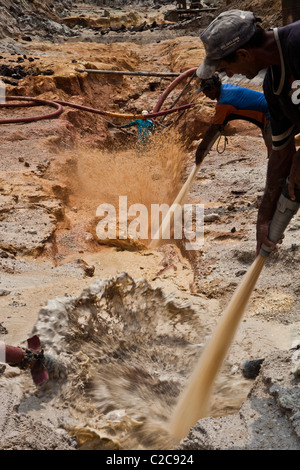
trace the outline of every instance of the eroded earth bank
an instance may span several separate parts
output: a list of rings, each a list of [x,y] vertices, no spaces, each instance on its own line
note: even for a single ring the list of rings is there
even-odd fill
[[[15,106],[1,108],[1,118],[22,121],[1,124],[0,203],[0,340],[6,344],[26,346],[26,339],[37,333],[48,356],[55,360],[49,364],[50,381],[36,388],[28,372],[2,364],[0,382],[0,446],[1,450],[144,449],[271,449],[300,450],[299,378],[299,283],[297,275],[299,258],[299,216],[293,217],[277,254],[271,256],[261,274],[216,383],[207,417],[200,420],[179,444],[169,433],[168,423],[179,396],[228,303],[255,258],[255,229],[257,210],[264,187],[267,156],[260,130],[248,123],[236,122],[227,127],[227,144],[223,137],[204,161],[184,200],[185,204],[204,204],[204,244],[196,250],[186,250],[186,240],[169,240],[152,250],[147,240],[120,239],[100,241],[96,229],[100,218],[96,208],[105,203],[118,208],[120,195],[127,198],[128,208],[139,203],[150,210],[151,204],[171,204],[192,170],[196,147],[213,114],[215,105],[196,92],[198,85],[189,75],[165,99],[162,110],[193,102],[194,106],[181,112],[157,117],[151,148],[144,153],[136,152],[136,130],[118,128],[144,109],[151,112],[175,77],[96,74],[77,71],[84,69],[139,71],[179,74],[198,66],[205,54],[198,34],[215,12],[180,23],[168,22],[164,14],[169,5],[129,6],[115,9],[72,2],[52,2],[52,6],[23,2],[23,16],[5,0],[1,10],[6,19],[0,44],[0,71],[8,97],[29,97],[65,103],[59,116],[27,122],[23,119],[57,112],[51,105],[19,107],[17,98],[8,102]],[[264,22],[271,25],[281,22],[279,2],[248,2],[266,15]],[[258,377],[245,379],[241,369],[243,361],[264,358]],[[235,82],[261,91],[261,76],[250,83],[237,77]],[[103,115],[72,107],[66,102],[112,113]],[[232,2],[239,7],[249,8],[247,2]]]

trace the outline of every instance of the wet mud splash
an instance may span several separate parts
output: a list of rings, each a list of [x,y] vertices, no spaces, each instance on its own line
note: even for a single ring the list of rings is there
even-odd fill
[[[68,375],[55,373],[55,380],[41,387],[39,393],[55,401],[55,407],[68,408],[71,418],[67,428],[70,433],[76,436],[81,449],[172,449],[175,443],[168,430],[169,419],[181,389],[195,361],[195,356],[199,351],[199,343],[206,330],[200,322],[198,313],[187,303],[180,303],[173,298],[165,296],[161,289],[151,287],[145,279],[133,280],[126,272],[111,278],[98,280],[77,297],[51,300],[41,311],[34,332],[39,335],[46,352],[63,365]]]

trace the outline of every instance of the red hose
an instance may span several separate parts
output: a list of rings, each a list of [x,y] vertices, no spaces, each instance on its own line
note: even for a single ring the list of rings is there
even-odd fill
[[[31,122],[40,120],[45,119],[50,119],[58,117],[62,113],[63,109],[61,105],[52,101],[39,99],[28,97],[20,97],[12,96],[5,99],[9,100],[13,100],[26,101],[29,103],[23,103],[18,105],[6,103],[0,103],[0,108],[6,107],[25,106],[35,106],[44,105],[54,107],[58,109],[55,112],[31,117],[14,118],[4,119],[0,119],[0,124],[20,123]]]
[[[0,124],[21,123],[26,123],[46,119],[50,119],[58,117],[63,112],[63,106],[69,106],[81,110],[107,116],[111,116],[127,118],[145,118],[156,117],[184,110],[193,106],[195,104],[191,103],[163,111],[159,111],[163,103],[172,90],[185,78],[193,74],[197,68],[193,68],[184,72],[180,75],[169,85],[160,98],[153,110],[153,112],[146,115],[124,115],[100,110],[64,101],[56,100],[46,100],[29,97],[24,97],[12,96],[5,98],[9,101],[26,101],[26,103],[20,103],[16,104],[10,103],[0,103],[0,108],[9,107],[42,106],[49,106],[58,108],[55,112],[31,117],[0,119]]]
[[[8,345],[5,345],[5,362],[9,364],[19,364],[21,363],[24,356],[23,350],[21,348]]]
[[[178,111],[182,111],[180,110],[186,109],[194,105],[195,104],[192,103],[184,105],[174,108],[164,111],[150,113],[146,115],[131,115],[130,118],[145,117],[155,117],[160,116],[165,114],[169,114]],[[111,115],[112,113],[104,111],[99,110],[92,108],[80,105],[67,102],[63,101],[54,100],[54,103],[58,103],[62,105],[68,106],[79,109],[85,111],[103,115]],[[122,117],[122,114],[118,116]],[[127,114],[126,117],[130,117]]]
[[[161,96],[153,110],[153,114],[159,111],[163,103],[172,90],[184,79],[189,76],[194,74],[197,69],[197,67],[195,67],[184,72],[175,79],[166,89]]]

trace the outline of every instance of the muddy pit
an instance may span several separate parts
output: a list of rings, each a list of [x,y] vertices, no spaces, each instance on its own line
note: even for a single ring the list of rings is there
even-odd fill
[[[124,450],[173,449],[191,450],[240,449],[299,449],[299,377],[293,373],[299,362],[299,310],[297,272],[299,252],[299,217],[295,216],[287,229],[283,246],[268,261],[259,279],[215,385],[208,417],[200,420],[181,443],[175,442],[169,432],[168,423],[180,393],[184,388],[204,346],[213,333],[219,319],[255,257],[255,229],[257,209],[263,190],[267,158],[262,137],[258,129],[242,122],[234,122],[227,127],[228,142],[220,141],[205,159],[184,201],[188,204],[204,203],[204,244],[197,250],[187,252],[185,241],[167,240],[156,249],[150,249],[148,240],[116,239],[100,243],[97,234],[97,207],[105,202],[118,208],[119,196],[127,196],[128,207],[138,203],[150,209],[151,204],[172,203],[193,168],[195,148],[213,113],[213,105],[194,93],[198,86],[193,80],[178,104],[196,103],[180,116],[176,113],[157,120],[151,149],[143,154],[136,152],[136,135],[132,127],[128,133],[119,129],[128,119],[97,115],[65,105],[59,118],[1,125],[0,196],[0,340],[7,344],[24,346],[33,333],[39,335],[46,353],[55,358],[59,367],[49,367],[50,381],[38,388],[33,385],[30,375],[7,365],[1,367],[0,449],[5,450],[71,449]],[[118,76],[76,72],[78,68],[181,73],[198,65],[204,54],[199,38],[189,35],[149,41],[146,49],[141,42],[143,31],[139,40],[86,41],[92,31],[83,28],[81,37],[56,42],[47,40],[13,41],[14,51],[9,53],[9,38],[1,41],[0,70],[5,73],[7,95],[64,101],[121,114],[135,114],[144,109],[152,111],[172,78]],[[53,112],[48,106],[1,108],[1,119],[30,117]],[[245,380],[241,371],[242,361],[266,358],[256,380]],[[166,99],[162,109],[168,109],[186,84],[186,79]],[[235,82],[257,89],[262,86],[259,78],[250,83],[238,77]],[[23,76],[11,76],[23,70]]]

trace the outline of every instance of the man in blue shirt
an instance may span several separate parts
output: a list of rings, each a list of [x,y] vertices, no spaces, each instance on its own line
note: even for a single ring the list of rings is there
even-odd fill
[[[196,151],[196,164],[201,163],[207,152],[208,147],[214,139],[224,128],[229,121],[241,119],[251,122],[261,129],[269,154],[271,147],[271,133],[269,121],[270,117],[267,103],[263,93],[242,87],[230,84],[222,84],[218,74],[215,73],[212,77],[202,80],[200,89],[198,91],[203,93],[212,100],[217,100],[215,114],[209,127]]]
[[[149,119],[144,118],[142,119],[137,119],[131,122],[121,126],[121,128],[131,127],[132,126],[137,126],[137,151],[140,151],[145,150],[146,147],[149,142],[151,134],[154,130],[154,126],[153,121]],[[142,113],[144,116],[148,115],[148,111],[143,109]]]

